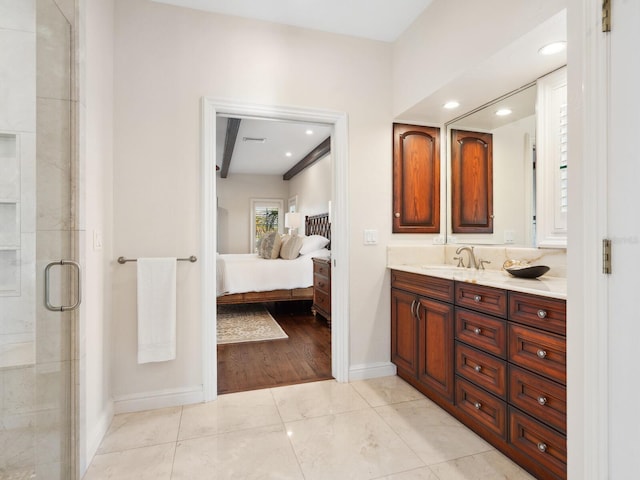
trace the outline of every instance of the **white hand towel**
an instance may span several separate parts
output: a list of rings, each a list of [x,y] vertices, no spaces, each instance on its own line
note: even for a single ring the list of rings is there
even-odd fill
[[[137,299],[138,321],[138,363],[159,362],[176,359],[176,258],[138,258],[137,263]]]

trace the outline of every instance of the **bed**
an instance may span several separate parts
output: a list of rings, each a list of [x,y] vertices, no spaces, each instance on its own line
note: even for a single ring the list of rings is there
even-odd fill
[[[218,305],[283,301],[308,300],[313,300],[313,270],[312,257],[330,257],[330,228],[329,217],[327,213],[305,217],[305,236],[319,235],[329,239],[329,243],[326,247],[312,250],[301,255],[294,260],[272,259],[267,260],[260,257],[256,254],[218,254],[217,259],[217,301]]]

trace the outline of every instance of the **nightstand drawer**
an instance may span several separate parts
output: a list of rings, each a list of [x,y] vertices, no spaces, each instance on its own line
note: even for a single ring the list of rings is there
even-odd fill
[[[331,312],[331,298],[329,294],[325,292],[318,290],[314,290],[314,306],[326,312]]]
[[[314,274],[317,274],[325,277],[329,277],[330,275],[330,265],[328,260],[326,260],[314,259]]]
[[[314,288],[320,290],[321,290],[325,293],[329,294],[330,292],[330,283],[328,278],[326,275],[314,274]]]

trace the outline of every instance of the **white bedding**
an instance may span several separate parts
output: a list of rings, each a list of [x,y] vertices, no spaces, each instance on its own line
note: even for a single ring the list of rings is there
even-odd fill
[[[322,249],[300,256],[294,260],[274,259],[264,259],[255,254],[218,254],[216,263],[217,267],[217,296],[228,294],[251,292],[258,292],[285,289],[306,288],[313,285],[313,270],[312,257],[328,258],[331,254],[328,249]]]

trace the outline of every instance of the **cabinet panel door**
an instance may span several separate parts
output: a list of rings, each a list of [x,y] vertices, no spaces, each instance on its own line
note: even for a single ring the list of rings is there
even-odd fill
[[[440,233],[440,147],[439,143],[440,129],[435,127],[416,126],[401,124],[393,124],[393,233]]]
[[[392,288],[391,301],[391,361],[400,369],[415,376],[417,369],[417,321],[414,315],[414,310],[417,303],[417,296],[398,290]]]
[[[451,130],[451,183],[452,233],[493,233],[493,186],[492,167],[493,159],[492,134],[455,130]]]
[[[426,299],[420,298],[418,308],[418,380],[433,392],[438,394],[449,401],[453,401],[454,389],[454,350],[453,346],[454,328],[454,313],[452,305]]]

